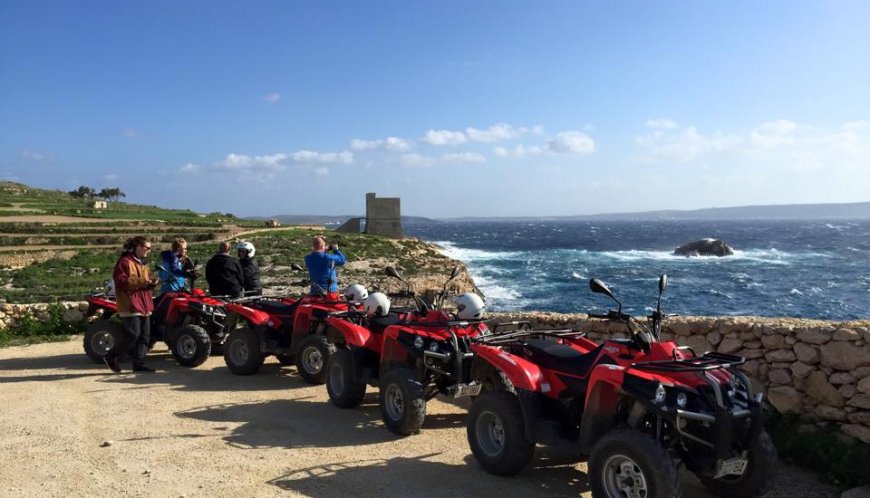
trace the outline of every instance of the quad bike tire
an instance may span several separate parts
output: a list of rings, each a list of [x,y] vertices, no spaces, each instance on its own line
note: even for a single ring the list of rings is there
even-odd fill
[[[197,367],[207,360],[211,352],[211,341],[205,329],[200,326],[192,324],[187,324],[173,331],[170,343],[170,349],[173,356],[180,365],[188,367]]]
[[[85,354],[95,363],[102,364],[104,357],[107,353],[120,339],[123,332],[119,323],[105,319],[98,319],[89,325],[84,333],[83,346]]]
[[[305,337],[300,343],[295,359],[297,371],[301,378],[310,384],[318,385],[326,382],[327,372],[326,366],[330,357],[335,351],[335,347],[329,343],[325,336],[317,334],[312,334]]]
[[[226,364],[232,373],[238,375],[250,375],[256,373],[264,363],[265,356],[262,351],[259,338],[256,332],[248,327],[234,329],[229,335],[224,343],[223,350],[223,354]]]
[[[534,456],[535,444],[528,441],[525,436],[524,419],[518,399],[513,393],[501,390],[484,391],[473,403],[469,411],[467,426],[467,436],[473,455],[484,470],[491,474],[505,476],[515,475],[528,466]]]
[[[767,432],[762,430],[749,452],[748,464],[742,476],[725,476],[719,479],[698,475],[699,479],[706,488],[718,497],[739,498],[749,498],[762,495],[768,489],[770,482],[770,476],[774,473],[778,463],[777,453],[771,437]]]
[[[387,428],[395,434],[405,436],[418,433],[423,425],[426,413],[426,394],[423,386],[410,369],[402,367],[389,370],[384,376],[380,386],[379,403],[383,421]]]
[[[680,475],[677,466],[664,448],[649,435],[638,431],[626,428],[618,428],[604,435],[594,447],[588,461],[588,474],[593,496],[603,498],[621,498],[625,496],[642,496],[650,498],[679,498],[681,494]]]
[[[354,380],[354,361],[352,352],[345,348],[340,348],[328,359],[326,384],[327,392],[333,404],[340,408],[355,408],[361,404],[365,395],[366,383]]]

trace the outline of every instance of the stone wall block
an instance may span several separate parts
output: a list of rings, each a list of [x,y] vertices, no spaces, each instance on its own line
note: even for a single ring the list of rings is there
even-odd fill
[[[870,411],[858,411],[847,416],[850,423],[856,424],[860,424],[870,426]]]
[[[787,336],[786,338],[785,336],[785,341],[786,345],[791,346],[796,345],[794,344],[798,343],[798,339],[796,337],[792,336]]]
[[[802,407],[803,395],[794,388],[789,386],[778,386],[769,389],[767,395],[769,401],[778,411],[783,413],[792,412],[799,412]]]
[[[861,339],[861,334],[854,330],[843,328],[839,328],[833,335],[833,341],[855,341]]]
[[[802,362],[798,361],[791,365],[790,369],[794,376],[801,378],[805,378],[813,371],[813,367]]]
[[[839,422],[845,421],[847,417],[844,411],[840,408],[832,407],[825,405],[818,405],[815,410],[815,414],[820,418]]]
[[[770,349],[779,349],[784,347],[785,341],[785,337],[780,335],[766,335],[761,338],[761,341],[765,348]]]
[[[748,360],[761,358],[764,357],[764,350],[760,349],[745,349],[738,351],[738,355],[742,356]]]
[[[850,384],[848,385],[844,385],[838,388],[838,391],[846,398],[850,400],[847,404],[854,401],[854,397],[857,392],[856,386]],[[867,407],[870,408],[870,406]]]
[[[796,335],[798,340],[811,344],[815,344],[819,345],[827,343],[831,340],[831,334],[819,329],[811,328],[807,329],[802,329],[798,330]]]
[[[691,347],[696,354],[700,355],[708,351],[714,350],[713,346],[708,342],[705,335],[696,335],[698,334],[685,337],[678,341],[679,345]]]
[[[866,377],[857,383],[857,390],[864,394],[870,395],[870,377]]]
[[[776,350],[766,354],[765,357],[768,361],[773,362],[794,362],[797,358],[793,350],[783,349],[781,350]]]
[[[756,377],[758,376],[760,363],[755,360],[747,360],[741,368],[742,371],[751,376]]]
[[[856,379],[862,379],[868,377],[870,377],[870,366],[866,366],[868,367],[860,367],[853,370],[852,372]]]
[[[846,371],[854,370],[856,368],[870,365],[870,346],[866,346],[858,348],[847,342],[840,342],[834,341],[822,345],[820,349],[820,363],[824,366],[830,367],[837,370]]]
[[[793,351],[799,360],[809,365],[814,365],[819,362],[819,350],[814,347],[802,342],[800,342],[796,344],[795,343]]]
[[[792,385],[792,377],[790,372],[784,369],[774,369],[769,372],[768,377],[772,384],[785,385]]]
[[[669,328],[670,328],[673,334],[680,336],[690,336],[693,332],[693,328],[690,324],[683,322],[679,323],[675,323],[671,324]]]
[[[754,340],[752,341],[746,342],[744,343],[744,347],[748,349],[757,349],[762,347],[762,342],[758,340]]]
[[[845,433],[858,439],[865,443],[870,444],[870,427],[866,427],[861,425],[855,424],[846,424],[841,426],[841,430]]]
[[[861,408],[866,409],[870,409],[870,395],[864,394],[855,394],[851,396],[851,399],[847,402],[847,406]],[[848,387],[847,385],[843,387]]]
[[[739,339],[735,338],[731,338],[726,335],[726,338],[722,340],[718,346],[718,352],[725,353],[734,353],[740,350],[743,346],[743,341]]]
[[[846,384],[850,384],[855,382],[855,378],[851,373],[847,372],[839,372],[831,375],[829,379],[829,383],[836,385]]]
[[[69,309],[63,313],[62,320],[66,323],[76,323],[82,321],[84,317],[83,313],[77,309]]]
[[[830,406],[839,407],[845,406],[845,399],[834,386],[828,382],[828,376],[819,371],[814,371],[807,378],[803,386],[804,391],[812,398]]]
[[[714,331],[709,333],[706,336],[707,341],[713,346],[718,346],[722,339],[722,334],[716,331]]]

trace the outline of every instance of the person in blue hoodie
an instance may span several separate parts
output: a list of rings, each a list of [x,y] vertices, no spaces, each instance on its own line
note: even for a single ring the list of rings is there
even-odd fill
[[[337,279],[336,266],[343,266],[347,260],[346,256],[340,251],[337,244],[332,244],[327,247],[324,237],[317,236],[313,240],[313,251],[304,258],[306,266],[309,272],[311,283],[310,295],[320,295],[321,290],[327,292],[327,298],[338,300],[338,284]]]
[[[161,262],[158,271],[158,275],[162,283],[161,288],[161,294],[167,292],[177,292],[184,291],[186,287],[185,282],[185,278],[196,278],[196,274],[195,270],[185,270],[182,261],[186,258],[187,244],[185,238],[177,238],[173,241],[171,250],[166,250],[161,252]]]

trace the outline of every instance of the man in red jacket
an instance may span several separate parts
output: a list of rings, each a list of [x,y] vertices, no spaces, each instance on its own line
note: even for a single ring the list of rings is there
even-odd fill
[[[130,349],[133,367],[133,372],[155,372],[143,363],[148,350],[150,335],[150,316],[153,310],[153,290],[159,282],[158,277],[153,277],[143,260],[151,250],[151,244],[143,235],[129,239],[124,247],[124,251],[114,267],[113,278],[116,292],[117,312],[123,323],[123,335],[103,359],[113,372],[121,372],[119,362]]]

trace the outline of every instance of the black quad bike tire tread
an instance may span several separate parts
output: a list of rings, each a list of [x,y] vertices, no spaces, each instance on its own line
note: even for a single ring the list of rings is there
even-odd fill
[[[418,433],[423,424],[426,413],[426,394],[422,383],[417,380],[413,372],[407,368],[402,367],[389,370],[384,376],[380,386],[379,402],[382,418],[387,428],[394,434],[405,436]],[[387,404],[391,402],[387,397],[391,388],[399,389],[402,399],[401,414],[396,418],[391,417]]]
[[[354,408],[360,405],[364,399],[366,388],[366,383],[354,380],[354,364],[353,353],[349,350],[345,348],[338,348],[336,352],[330,356],[326,369],[327,373],[326,386],[329,397],[333,404],[340,408]],[[341,376],[342,384],[342,389],[338,390],[334,384],[333,376]]]
[[[249,328],[237,328],[230,333],[223,345],[223,355],[227,366],[232,373],[238,375],[251,375],[259,371],[264,362],[265,356],[261,349],[260,341],[256,332]],[[233,360],[233,356],[239,346],[247,348],[247,356],[244,362],[238,364]]]
[[[310,384],[318,385],[326,382],[328,360],[335,352],[335,346],[331,345],[325,336],[317,334],[310,334],[301,341],[295,357],[295,362],[298,373],[303,380]],[[316,347],[322,358],[322,367],[319,372],[312,372],[305,368],[304,362],[306,357],[305,353],[306,348]]]
[[[534,456],[535,444],[530,442],[526,439],[523,414],[517,397],[512,393],[500,390],[484,391],[473,403],[469,411],[467,426],[467,437],[473,454],[478,463],[490,474],[504,476],[516,475],[529,465]],[[494,415],[501,422],[504,439],[502,450],[495,455],[487,454],[480,442],[478,419],[485,414]]]
[[[117,322],[104,319],[98,319],[88,326],[84,335],[83,342],[84,353],[95,363],[103,364],[105,353],[98,350],[94,347],[93,341],[96,340],[98,334],[107,332],[113,336],[114,344],[117,344],[123,333],[121,325]]]
[[[281,365],[286,366],[292,366],[296,364],[295,356],[291,354],[275,354],[276,358]]]
[[[597,498],[617,498],[607,493],[604,482],[603,467],[608,458],[616,454],[628,457],[639,466],[648,487],[647,498],[680,498],[682,490],[678,468],[665,449],[649,435],[636,430],[625,428],[618,428],[604,435],[593,448],[588,461],[588,476],[593,496]]]
[[[770,484],[770,478],[775,472],[778,462],[777,452],[771,437],[767,432],[762,430],[755,443],[750,449],[749,461],[744,474],[738,478],[725,477],[718,479],[699,475],[698,477],[704,486],[717,496],[731,498],[749,498],[759,496],[766,492]]]
[[[170,349],[173,356],[180,365],[188,367],[197,367],[207,360],[211,351],[211,341],[208,334],[205,329],[200,326],[192,324],[187,324],[173,331],[170,343]],[[194,353],[190,358],[186,358],[179,354],[178,349],[179,341],[186,336],[192,338],[196,347]]]

